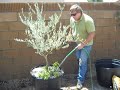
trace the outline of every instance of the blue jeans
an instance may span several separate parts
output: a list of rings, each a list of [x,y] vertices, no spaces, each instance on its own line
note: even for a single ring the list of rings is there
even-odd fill
[[[76,51],[76,57],[77,57],[77,59],[79,60],[79,71],[78,71],[78,76],[77,79],[78,79],[78,84],[79,82],[84,83],[85,80],[86,72],[87,72],[87,62],[88,62],[88,55],[87,55],[86,51],[88,52],[89,55],[92,48],[92,47],[91,45],[89,46],[85,46],[84,49],[81,49]],[[84,49],[86,49],[84,50]],[[85,50],[86,50],[86,51]]]

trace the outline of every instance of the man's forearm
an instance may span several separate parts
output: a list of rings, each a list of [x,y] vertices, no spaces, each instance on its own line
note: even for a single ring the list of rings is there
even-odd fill
[[[86,46],[92,39],[93,41],[94,35],[95,37],[95,32],[91,32],[91,34],[90,32],[86,40],[83,42],[84,46]]]

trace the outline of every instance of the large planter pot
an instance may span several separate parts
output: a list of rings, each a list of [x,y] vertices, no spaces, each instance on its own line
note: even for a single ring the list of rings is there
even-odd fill
[[[46,80],[39,78],[37,78],[33,75],[31,73],[34,69],[38,67],[42,67],[43,66],[39,66],[35,67],[30,71],[30,73],[32,77],[33,82],[35,87],[35,90],[60,90],[61,86],[61,81],[63,73],[63,70],[61,70],[61,74],[62,73],[59,77],[54,78],[50,78]]]
[[[55,78],[46,80],[34,78],[35,80],[34,79],[35,83],[35,90],[60,90],[61,84],[61,77],[57,77],[59,78]]]
[[[116,59],[99,59],[101,60],[97,60],[95,63],[96,71],[97,80],[100,85],[108,88],[111,88],[112,84],[112,77],[113,75],[120,76],[120,60]]]

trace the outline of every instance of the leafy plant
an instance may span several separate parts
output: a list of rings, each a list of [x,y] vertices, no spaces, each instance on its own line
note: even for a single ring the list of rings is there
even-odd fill
[[[38,77],[41,78],[43,78],[45,80],[51,78],[55,78],[61,75],[62,74],[59,68],[59,64],[60,63],[56,62],[54,64],[48,67],[44,66],[46,67],[43,67],[43,71],[42,69],[40,73],[38,73]]]
[[[19,13],[19,16],[22,23],[26,25],[25,33],[27,37],[24,40],[20,39],[15,39],[16,41],[25,42],[26,42],[28,46],[34,48],[32,49],[36,49],[36,53],[44,57],[46,62],[46,66],[44,68],[44,73],[42,70],[43,74],[39,73],[39,77],[46,79],[48,79],[53,73],[55,77],[58,76],[58,73],[56,73],[56,66],[58,69],[59,65],[59,64],[54,62],[53,67],[48,67],[49,65],[48,60],[48,56],[50,53],[51,55],[53,50],[57,50],[65,45],[66,45],[67,41],[70,38],[66,37],[69,36],[67,31],[69,27],[69,24],[68,26],[62,25],[61,21],[60,23],[60,17],[61,19],[62,12],[65,6],[66,5],[62,5],[58,4],[58,5],[60,9],[60,13],[59,15],[55,13],[51,16],[49,17],[49,21],[46,21],[45,18],[45,14],[43,17],[43,5],[42,5],[40,10],[39,5],[40,4],[36,3],[34,5],[34,10],[30,4],[28,4],[29,8],[29,10],[28,15],[25,15],[22,8],[22,13]],[[35,18],[37,19],[33,19],[33,16],[37,17]]]

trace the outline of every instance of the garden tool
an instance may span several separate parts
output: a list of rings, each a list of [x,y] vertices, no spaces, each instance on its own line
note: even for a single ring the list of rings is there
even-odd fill
[[[60,68],[67,58],[80,46],[82,42],[79,44],[72,50],[67,54],[60,64],[59,67]],[[91,82],[91,86],[92,90],[93,90],[93,84],[92,75],[92,71],[91,64],[92,66],[91,61],[91,59],[90,62],[90,70]],[[89,54],[85,48],[81,48],[84,50],[88,57],[90,59],[90,55]]]
[[[79,44],[72,50],[67,54],[60,64],[59,67],[61,67],[61,66],[70,55],[81,45],[81,43]],[[86,49],[84,47],[83,49],[86,53],[89,58],[89,55]]]
[[[61,67],[61,66],[70,55],[77,49],[80,44],[78,45],[72,50],[67,54],[60,64],[59,67]]]

